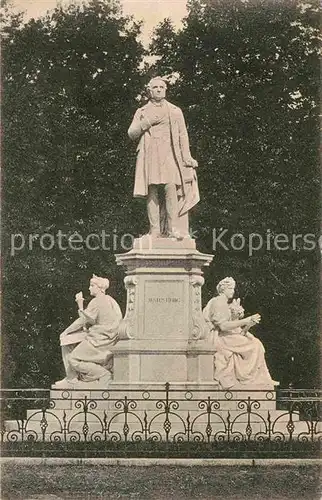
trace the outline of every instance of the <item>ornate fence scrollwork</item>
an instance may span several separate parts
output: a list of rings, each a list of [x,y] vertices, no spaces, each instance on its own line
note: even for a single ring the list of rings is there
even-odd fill
[[[321,392],[316,390],[298,391],[279,390],[277,394],[271,391],[253,391],[249,393],[226,391],[179,390],[166,383],[164,389],[134,390],[129,389],[122,395],[115,389],[91,391],[88,395],[72,391],[63,391],[52,401],[48,390],[1,390],[2,419],[1,438],[3,455],[39,454],[43,456],[61,453],[80,456],[85,453],[96,457],[98,453],[108,456],[184,456],[300,456],[313,457],[318,456],[322,434],[320,419],[321,403]],[[41,400],[41,409],[35,409]]]

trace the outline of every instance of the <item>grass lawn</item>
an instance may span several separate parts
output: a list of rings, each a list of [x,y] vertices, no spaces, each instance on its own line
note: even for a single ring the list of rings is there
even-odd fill
[[[154,466],[145,467],[129,466],[89,465],[28,465],[6,464],[2,466],[2,489],[1,500],[114,500],[119,499],[160,500],[213,500],[271,500],[293,499],[320,500],[322,491],[319,485],[320,467],[316,465],[268,466],[193,466],[189,467],[171,466]]]

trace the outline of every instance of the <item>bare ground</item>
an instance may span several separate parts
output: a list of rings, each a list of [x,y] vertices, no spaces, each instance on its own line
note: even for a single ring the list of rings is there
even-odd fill
[[[2,466],[2,491],[1,500],[107,500],[128,499],[151,500],[280,500],[293,499],[320,500],[322,491],[320,485],[320,469],[319,465],[259,466],[193,466],[189,467],[171,466],[155,466],[143,467],[133,466],[89,465],[28,465],[6,464]]]

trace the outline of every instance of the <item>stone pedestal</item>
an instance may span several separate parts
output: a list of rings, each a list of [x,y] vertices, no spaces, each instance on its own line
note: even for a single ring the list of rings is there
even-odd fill
[[[133,249],[127,253],[116,255],[117,264],[124,266],[126,270],[125,285],[127,289],[127,307],[125,316],[120,328],[120,340],[113,350],[114,358],[114,382],[128,383],[151,382],[213,382],[213,346],[207,342],[207,326],[202,316],[201,301],[201,288],[204,282],[202,275],[202,267],[210,264],[214,256],[197,252],[194,240],[190,239],[179,241],[166,238],[153,239],[148,236],[135,240]]]

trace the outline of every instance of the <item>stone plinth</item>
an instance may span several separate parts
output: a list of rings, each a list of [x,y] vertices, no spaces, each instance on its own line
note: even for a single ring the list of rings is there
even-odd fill
[[[126,270],[125,285],[127,289],[127,307],[125,316],[120,328],[120,340],[113,350],[114,358],[114,381],[135,383],[140,382],[155,382],[167,380],[171,382],[213,382],[213,346],[206,341],[208,328],[203,318],[201,306],[201,288],[204,282],[202,275],[202,267],[210,264],[214,256],[197,252],[194,240],[188,239],[178,241],[167,238],[152,239],[147,237],[135,240],[133,249],[127,253],[116,255],[117,264],[124,266]]]

